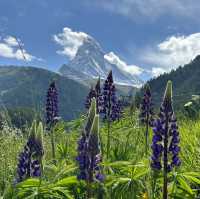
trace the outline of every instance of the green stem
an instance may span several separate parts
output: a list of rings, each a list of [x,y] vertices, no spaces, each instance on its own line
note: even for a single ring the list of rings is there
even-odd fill
[[[52,152],[52,156],[54,162],[56,157],[55,152],[55,145],[54,132],[52,128],[51,133],[51,140]]]
[[[168,159],[168,120],[169,120],[167,115],[166,120],[166,130],[164,138],[164,162],[163,177],[164,182],[163,185],[163,199],[167,199],[168,197],[167,183],[168,183],[167,175]]]
[[[149,138],[149,131],[148,133],[149,129],[149,116],[147,113],[147,118],[146,122],[147,120],[146,125],[145,139],[145,149],[146,157],[148,154],[148,146],[149,140],[148,142]]]
[[[108,126],[107,137],[107,160],[109,158],[110,154],[110,121],[108,118],[108,124],[107,128]]]
[[[86,197],[87,199],[91,199],[92,197],[91,186],[90,182],[87,182],[87,186],[86,190],[87,188],[86,192],[87,190]]]

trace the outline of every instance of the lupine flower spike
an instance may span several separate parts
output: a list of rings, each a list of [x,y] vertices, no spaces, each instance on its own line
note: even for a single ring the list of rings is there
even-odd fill
[[[152,126],[153,124],[154,117],[153,106],[151,93],[150,86],[147,84],[146,84],[144,89],[145,89],[144,95],[142,101],[140,108],[140,115],[139,115],[141,123],[145,125],[146,126],[145,137],[145,146],[146,156],[148,151],[149,145],[149,126]]]
[[[122,116],[122,104],[121,100],[117,100],[117,103],[114,105],[113,110],[115,111],[112,111],[112,116],[111,114],[112,121],[115,121],[117,118],[118,122]]]
[[[48,90],[47,92],[46,109],[46,122],[47,130],[51,131],[51,138],[52,152],[52,156],[55,161],[55,144],[53,132],[53,127],[57,122],[59,120],[58,113],[58,93],[55,82],[54,80],[50,85]]]
[[[91,186],[89,185],[95,181],[100,182],[104,181],[104,176],[102,175],[100,166],[99,165],[102,159],[101,156],[100,146],[99,139],[99,116],[96,112],[96,101],[94,97],[92,100],[90,110],[89,108],[88,120],[86,124],[85,128],[82,134],[81,138],[78,142],[78,155],[76,159],[78,162],[79,166],[79,170],[78,179],[81,180],[85,180],[88,186],[89,187]],[[87,190],[88,199],[90,197],[91,193],[90,187]]]
[[[110,149],[110,130],[111,122],[117,120],[119,117],[119,111],[118,113],[116,106],[117,108],[117,102],[116,91],[115,86],[113,80],[112,71],[110,71],[106,80],[105,81],[103,89],[103,104],[101,113],[104,115],[104,119],[107,121],[108,125],[107,142],[107,158],[109,157]]]
[[[95,88],[91,87],[91,88],[86,98],[85,104],[85,108],[88,109],[89,109],[91,104],[92,98],[95,98],[96,100],[96,110],[98,114],[101,110],[102,104],[103,104],[103,100],[101,92],[100,79],[100,77],[99,77],[95,86]]]
[[[94,87],[91,87],[89,92],[86,98],[85,104],[85,108],[88,109],[89,109],[91,105],[91,101],[94,96],[96,99],[96,93],[94,89],[92,88]]]
[[[46,124],[49,129],[57,120],[58,116],[58,93],[55,82],[54,80],[50,85],[48,91],[47,91],[46,108]]]
[[[179,158],[179,154],[180,150],[179,143],[180,141],[178,127],[176,121],[175,115],[173,110],[172,99],[172,82],[168,81],[164,96],[163,101],[160,108],[159,118],[154,122],[153,132],[154,132],[152,143],[152,151],[153,151],[151,159],[151,165],[154,170],[159,170],[163,169],[163,176],[164,180],[163,189],[163,199],[167,199],[168,195],[167,184],[168,183],[167,174],[168,172],[172,171],[173,168],[176,167],[180,166],[181,162]]]
[[[42,158],[44,153],[42,141],[43,127],[41,122],[37,128],[37,125],[35,121],[34,122],[31,129],[30,135],[26,144],[24,147],[23,152],[20,153],[17,168],[17,172],[16,183],[22,182],[24,180],[30,177],[40,177],[42,173]]]

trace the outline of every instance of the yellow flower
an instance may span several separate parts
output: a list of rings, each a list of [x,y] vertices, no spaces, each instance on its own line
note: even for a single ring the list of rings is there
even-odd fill
[[[142,196],[142,199],[148,199],[148,195],[146,191]]]

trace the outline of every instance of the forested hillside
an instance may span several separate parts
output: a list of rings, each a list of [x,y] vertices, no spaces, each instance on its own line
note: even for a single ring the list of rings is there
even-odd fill
[[[85,86],[75,81],[59,75],[59,74],[42,69],[38,68],[30,67],[25,67],[7,66],[5,67],[0,67],[0,108],[5,107],[10,113],[12,108],[15,112],[16,107],[19,113],[19,108],[26,109],[32,109],[37,112],[43,113],[45,108],[46,92],[51,81],[55,80],[58,87],[59,93],[59,108],[61,116],[65,119],[69,120],[75,118],[82,112],[84,108],[84,104],[83,102],[88,91],[88,87]]]
[[[159,105],[159,103],[161,99],[161,93],[163,93],[165,86],[167,81],[170,80],[173,82],[173,88],[174,104],[176,108],[181,108],[186,103],[190,100],[192,95],[196,95],[200,94],[200,56],[198,56],[188,64],[181,66],[177,69],[176,70],[172,70],[170,73],[166,73],[154,79],[149,80],[148,83],[149,84],[152,91],[152,93],[153,99],[156,105]]]

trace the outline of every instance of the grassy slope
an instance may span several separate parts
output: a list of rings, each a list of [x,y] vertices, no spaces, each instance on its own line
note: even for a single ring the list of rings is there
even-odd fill
[[[63,118],[68,120],[76,118],[84,109],[84,99],[88,92],[88,87],[67,78],[63,77],[56,73],[46,70],[38,68],[30,67],[20,67],[11,66],[7,67],[0,67],[0,107],[3,105],[10,108],[15,108],[19,107],[32,108],[44,112],[46,93],[49,84],[52,80],[56,80],[58,88],[59,94],[60,113]]]
[[[141,198],[143,194],[149,192],[152,199],[152,184],[155,179],[152,174],[149,164],[150,150],[147,158],[144,154],[144,129],[138,126],[136,115],[130,116],[126,115],[120,122],[116,122],[112,127],[112,151],[111,160],[107,161],[103,160],[104,170],[107,177],[104,185],[94,185],[96,197],[101,193],[105,192],[104,198],[126,199]],[[65,128],[69,132],[65,132],[63,124],[60,124],[55,132],[56,136],[57,150],[57,167],[51,164],[50,140],[47,134],[44,138],[45,151],[44,170],[44,176],[40,190],[35,194],[40,196],[40,198],[56,197],[58,193],[54,190],[60,190],[60,192],[65,192],[75,198],[84,198],[84,183],[78,183],[75,176],[77,171],[75,160],[77,144],[83,122],[83,118],[65,124]],[[169,194],[175,193],[174,198],[194,199],[197,195],[196,189],[200,184],[200,160],[199,156],[200,152],[199,132],[200,126],[200,121],[192,121],[181,119],[178,123],[180,128],[181,146],[181,155],[182,165],[178,170],[170,175]],[[6,192],[15,175],[15,171],[18,153],[21,151],[26,139],[21,137],[1,135],[0,150],[0,195]],[[30,194],[35,192],[36,181],[29,181],[29,186],[25,188],[23,184],[21,186],[23,189],[18,188],[21,192]],[[153,192],[156,199],[161,198],[161,187],[162,179],[158,173],[155,190]],[[105,126],[101,124],[101,129],[100,133],[103,145],[106,143],[106,134],[107,130]],[[4,195],[6,198],[12,197]],[[69,198],[63,196],[59,198]]]

